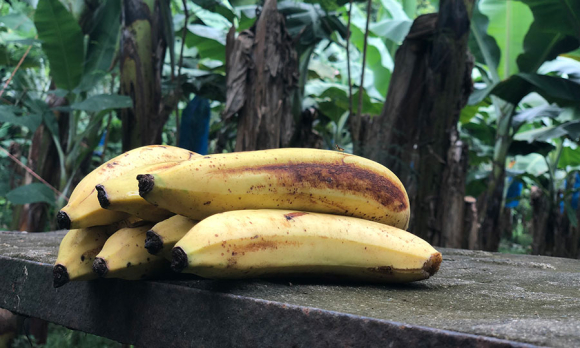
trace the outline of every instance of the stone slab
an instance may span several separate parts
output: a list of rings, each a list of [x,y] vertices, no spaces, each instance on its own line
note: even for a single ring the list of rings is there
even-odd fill
[[[0,233],[0,307],[35,316],[74,328],[112,338],[121,342],[149,346],[164,346],[161,331],[171,335],[175,343],[194,342],[193,346],[247,345],[253,342],[279,344],[266,333],[274,333],[287,345],[308,346],[316,342],[321,346],[351,342],[382,346],[389,342],[409,346],[409,342],[420,338],[421,346],[443,345],[456,346],[513,346],[529,344],[558,347],[580,347],[580,260],[524,255],[513,255],[441,248],[443,262],[439,272],[429,280],[403,285],[344,284],[297,280],[214,281],[210,280],[170,278],[135,282],[116,280],[102,280],[70,283],[59,289],[52,289],[51,269],[64,231],[47,233]],[[228,334],[217,336],[211,333],[215,329],[228,330]],[[164,318],[162,326],[156,317]],[[146,315],[144,320],[134,313]],[[187,325],[195,322],[195,330]]]

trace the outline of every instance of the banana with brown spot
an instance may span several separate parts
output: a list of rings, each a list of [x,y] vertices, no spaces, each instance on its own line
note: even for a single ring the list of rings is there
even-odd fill
[[[180,215],[176,215],[156,224],[146,233],[145,246],[149,253],[155,255],[160,256],[171,261],[171,251],[174,245],[192,228],[199,222]]]
[[[390,226],[358,218],[326,214],[281,210],[244,210],[227,212],[211,216],[199,222],[174,246],[172,253],[172,268],[176,271],[191,273],[207,278],[226,279],[283,276],[329,276],[340,279],[386,283],[400,283],[427,279],[438,271],[442,258],[441,254],[425,241],[409,232]]]
[[[57,215],[57,223],[60,229],[75,229],[100,225],[107,225],[127,218],[129,214],[123,212],[108,210],[101,208],[97,198],[97,193],[95,186],[108,180],[119,176],[126,172],[138,167],[157,163],[187,160],[198,155],[187,150],[171,146],[157,145],[148,145],[126,152],[101,165],[83,178],[73,191],[67,205],[61,209]]]
[[[142,173],[157,173],[173,167],[181,162],[170,162],[158,163],[137,168],[130,170],[115,178],[110,179],[96,186],[98,200],[101,208],[116,211],[128,213],[148,221],[158,222],[166,220],[174,214],[164,209],[155,206],[148,202],[139,195],[138,183],[136,176]]]
[[[199,220],[216,213],[245,209],[293,209],[350,216],[375,221],[405,229],[408,225],[410,212],[407,193],[399,179],[387,168],[373,161],[357,156],[335,151],[312,149],[302,149],[288,148],[212,155],[200,157],[155,174],[142,175],[138,177],[140,195],[153,204],[178,214]]]
[[[129,280],[135,280],[147,278],[161,273],[165,270],[168,270],[169,262],[163,258],[148,253],[144,247],[144,243],[146,236],[146,232],[154,225],[149,223],[138,227],[126,228],[122,228],[109,237],[93,262],[93,270],[99,277],[108,278],[117,278]]]
[[[86,228],[69,230],[62,240],[60,244],[56,261],[53,270],[53,284],[55,288],[62,286],[71,281],[96,279],[97,275],[93,272],[92,267],[95,256],[100,252],[107,239],[115,230],[108,226],[97,226]]]

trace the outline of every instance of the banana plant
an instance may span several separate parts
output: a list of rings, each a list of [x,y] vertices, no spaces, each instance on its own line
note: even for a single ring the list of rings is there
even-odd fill
[[[494,111],[496,131],[491,170],[485,195],[481,201],[482,235],[492,235],[495,229],[501,205],[505,172],[505,165],[516,130],[513,123],[514,116],[521,108],[520,104],[523,98],[533,91],[539,92],[550,100],[563,105],[577,101],[580,96],[576,94],[578,84],[564,77],[542,75],[537,73],[543,63],[554,59],[560,54],[572,51],[580,46],[579,32],[580,24],[580,5],[576,2],[555,2],[547,0],[523,0],[519,1],[479,0],[475,5],[471,31],[470,47],[476,58],[481,79],[479,85],[483,88],[476,89],[470,100],[471,104],[477,104],[489,97]],[[497,245],[493,242],[482,247],[491,250],[497,250]],[[564,91],[563,97],[556,96]],[[496,237],[489,240],[500,241]]]
[[[25,148],[38,147],[44,155],[36,158],[35,171],[42,176],[53,163],[57,163],[58,180],[53,175],[46,181],[18,187],[6,193],[7,200],[13,204],[44,202],[56,207],[62,206],[82,167],[98,145],[106,128],[104,118],[113,109],[132,107],[130,98],[119,96],[111,92],[109,72],[113,62],[119,36],[120,2],[112,0],[106,0],[99,3],[97,7],[69,6],[85,4],[81,2],[63,4],[57,0],[39,1],[36,8],[20,3],[7,7],[7,13],[2,13],[0,21],[8,29],[2,34],[13,39],[6,47],[9,59],[0,62],[12,76],[6,85],[0,106],[0,120],[9,132],[19,129],[24,138],[22,144]],[[14,64],[16,54],[20,54],[22,59],[42,57],[37,64]],[[42,125],[44,129],[42,137],[38,139],[32,135]],[[18,49],[17,44],[31,45],[28,53]],[[51,145],[56,149],[55,158],[51,157]],[[15,139],[3,138],[2,145]],[[53,190],[49,189],[47,184],[54,185]]]

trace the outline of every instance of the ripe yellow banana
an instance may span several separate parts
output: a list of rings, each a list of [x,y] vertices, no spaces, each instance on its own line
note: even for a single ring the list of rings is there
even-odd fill
[[[130,170],[115,178],[110,179],[96,186],[98,200],[101,208],[128,213],[148,221],[152,221],[157,222],[162,221],[170,217],[174,214],[164,209],[159,208],[146,201],[139,195],[138,182],[135,177],[141,173],[156,173],[171,168],[181,162],[170,162],[158,163],[137,168]]]
[[[73,280],[88,280],[97,278],[97,275],[93,272],[92,267],[95,256],[100,252],[108,237],[115,230],[108,226],[97,226],[86,228],[69,230],[60,243],[58,254],[53,270],[53,284],[55,288],[62,286]]]
[[[407,193],[399,179],[387,168],[373,161],[357,156],[335,151],[291,148],[209,155],[184,162],[163,172],[138,176],[140,195],[153,204],[178,214],[199,220],[216,213],[233,210],[252,209],[293,209],[358,217],[405,229],[408,225],[410,211]]]
[[[66,206],[61,209],[57,216],[57,222],[60,229],[75,229],[100,225],[107,225],[127,218],[129,214],[116,211],[102,209],[97,199],[96,185],[112,178],[118,177],[127,171],[145,165],[164,162],[186,160],[198,154],[177,147],[158,145],[151,145],[138,148],[124,153],[101,165],[86,176],[74,189]]]
[[[171,260],[171,250],[177,241],[178,241],[198,222],[180,215],[176,215],[155,225],[146,233],[145,246],[149,253],[155,255]]]
[[[105,243],[101,251],[97,254],[93,264],[93,270],[98,276],[106,278],[119,278],[129,280],[133,280],[142,279],[160,272],[167,266],[168,261],[160,257],[148,253],[144,246],[145,237],[146,233],[154,224],[146,223],[138,227],[122,228],[109,237]]]
[[[394,227],[362,219],[344,216],[284,210],[241,210],[213,215],[199,222],[172,249],[172,268],[176,271],[191,273],[208,278],[241,278],[288,275],[305,276],[334,276],[340,279],[361,280],[375,282],[409,282],[425,279],[436,273],[442,260],[441,254],[425,241],[410,233]]]

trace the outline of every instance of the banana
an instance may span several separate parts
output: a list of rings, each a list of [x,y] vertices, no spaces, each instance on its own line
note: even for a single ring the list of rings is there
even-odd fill
[[[101,250],[109,235],[115,231],[109,226],[98,226],[86,228],[69,230],[60,243],[58,254],[53,270],[53,284],[55,288],[62,286],[73,280],[90,280],[98,277],[92,270],[93,261],[95,257]]]
[[[163,271],[168,265],[168,261],[160,257],[148,253],[144,246],[144,242],[146,233],[154,224],[146,223],[141,226],[129,228],[122,228],[109,237],[105,243],[101,251],[97,254],[93,264],[93,270],[99,277],[132,280],[142,279]]]
[[[60,229],[75,229],[100,225],[107,225],[127,218],[129,214],[122,212],[102,209],[99,204],[95,185],[119,176],[129,170],[142,166],[150,164],[173,161],[182,161],[198,155],[187,150],[171,146],[151,145],[138,148],[124,153],[101,165],[83,178],[73,191],[67,205],[61,209],[57,215],[57,223]]]
[[[145,200],[139,195],[138,184],[136,177],[139,173],[156,173],[171,168],[181,162],[166,162],[164,163],[158,163],[141,167],[130,170],[115,178],[110,179],[96,186],[98,200],[101,208],[128,213],[146,220],[157,222],[162,221],[170,217],[174,214],[164,209],[159,208],[151,204]]]
[[[145,247],[150,254],[157,255],[169,260],[171,260],[171,250],[177,241],[178,241],[198,222],[179,215],[176,215],[166,220],[158,223],[151,228],[146,234]]]
[[[223,278],[230,279],[284,275],[313,276],[333,276],[342,279],[378,282],[410,282],[428,278],[438,271],[442,258],[441,254],[425,241],[410,233],[394,227],[362,219],[344,216],[285,210],[243,210],[216,214],[201,221],[188,232],[172,249],[172,267],[174,271],[192,273],[202,277],[218,279]]]
[[[105,226],[97,226],[80,229],[69,230],[61,242],[59,248],[57,259],[53,268],[53,284],[55,288],[62,286],[71,281],[96,279],[97,277],[92,268],[95,256],[100,252],[108,237],[121,228],[133,227],[138,226],[143,224],[143,220],[130,215],[127,219]]]
[[[201,156],[190,161],[183,162],[167,170],[153,174],[144,173],[138,176],[140,195],[156,206],[199,221],[210,215],[231,210],[254,209],[291,209],[351,216],[379,222],[404,229],[408,226],[410,211],[407,193],[399,179],[387,168],[373,161],[357,156],[335,151],[311,149],[295,149],[289,148]]]

